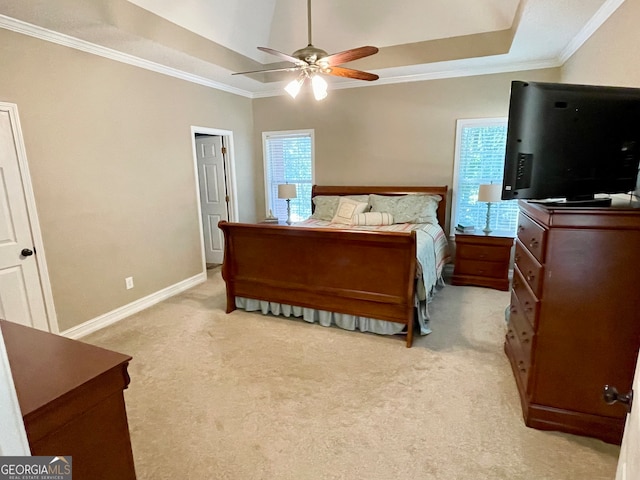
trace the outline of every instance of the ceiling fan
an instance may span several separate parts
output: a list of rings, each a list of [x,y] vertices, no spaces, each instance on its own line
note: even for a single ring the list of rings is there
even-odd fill
[[[372,55],[378,52],[378,47],[364,46],[329,55],[325,50],[315,47],[312,43],[311,14],[311,0],[307,0],[308,32],[308,45],[296,51],[289,55],[267,47],[256,47],[261,51],[271,54],[294,64],[290,67],[268,69],[233,73],[233,75],[257,73],[291,71],[299,71],[300,75],[296,79],[289,83],[285,89],[294,99],[307,78],[311,80],[316,101],[326,97],[327,82],[317,74],[325,74],[367,81],[377,80],[380,76],[367,72],[343,67],[339,65]]]

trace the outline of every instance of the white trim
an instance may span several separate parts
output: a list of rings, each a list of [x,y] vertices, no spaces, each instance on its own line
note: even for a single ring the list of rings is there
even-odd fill
[[[234,87],[147,60],[106,47],[18,20],[4,15],[0,15],[0,27],[9,30],[53,43],[65,46],[113,60],[190,82],[235,94],[252,99],[285,95],[283,88],[279,85],[272,90],[257,92],[252,92]],[[412,75],[384,77],[384,69],[377,71],[382,77],[373,85],[368,82],[356,81],[347,81],[331,84],[329,88],[333,90],[402,83],[510,72],[559,67],[565,62],[557,58],[510,64],[457,68],[450,66],[438,71]],[[611,14],[624,0],[609,0],[608,4],[618,4],[609,12],[607,16]],[[603,6],[598,13],[610,11]]]
[[[7,355],[6,348],[1,329],[0,332],[0,404],[3,408],[0,408],[0,456],[27,456],[31,455],[21,412]]]
[[[523,62],[501,65],[469,67],[459,68],[451,68],[430,72],[410,75],[394,76],[384,77],[384,70],[371,71],[379,74],[380,78],[376,82],[348,81],[344,81],[329,84],[329,90],[335,90],[368,87],[392,84],[396,84],[461,77],[485,75],[532,70],[561,67],[563,63],[557,58],[541,60],[527,62]],[[280,86],[277,90],[273,90],[253,93],[252,98],[261,98],[285,95],[286,93]]]
[[[201,243],[201,251],[203,271],[206,271],[206,257],[202,216],[202,209],[200,192],[199,171],[195,137],[196,133],[209,135],[222,136],[223,144],[227,149],[227,154],[223,156],[225,177],[225,184],[227,188],[226,194],[230,197],[231,201],[229,204],[229,222],[237,221],[239,211],[238,207],[237,188],[235,165],[233,131],[207,127],[191,126],[192,153],[194,164],[195,185],[198,211],[199,228]]]
[[[81,51],[151,71],[212,88],[246,97],[253,98],[253,94],[250,92],[170,67],[83,40],[18,20],[4,15],[0,15],[0,28],[2,28]]]
[[[134,314],[150,307],[178,294],[207,280],[207,276],[206,271],[154,293],[88,321],[64,331],[60,334],[66,337],[76,339],[83,337],[115,323]]]
[[[46,259],[44,244],[35,202],[35,197],[31,180],[20,120],[17,105],[12,103],[0,102],[0,111],[7,111],[14,135],[17,160],[21,177],[33,245],[36,252],[36,261],[47,320],[48,330],[53,333],[59,333],[58,324]]]
[[[457,198],[460,161],[460,146],[461,133],[464,128],[471,125],[478,126],[503,125],[508,122],[508,117],[491,117],[492,118],[457,119],[456,124],[454,159],[453,179],[451,208],[450,215],[450,238],[455,235],[455,227],[458,223],[457,218],[457,213],[456,204]]]
[[[559,56],[562,65],[587,41],[624,2],[624,0],[607,0],[598,10],[594,16],[589,20],[575,37],[568,43]]]

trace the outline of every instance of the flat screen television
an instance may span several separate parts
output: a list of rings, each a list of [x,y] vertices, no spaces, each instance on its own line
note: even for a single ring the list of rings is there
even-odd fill
[[[608,198],[593,198],[598,194],[628,193],[638,188],[637,184],[640,155],[640,88],[634,88],[514,81],[511,86],[502,199],[532,199],[565,206],[605,206],[611,202]]]

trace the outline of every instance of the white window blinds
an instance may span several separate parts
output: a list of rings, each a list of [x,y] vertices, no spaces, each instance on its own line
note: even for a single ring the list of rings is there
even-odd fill
[[[314,176],[313,147],[313,130],[299,130],[284,132],[263,132],[263,145],[265,172],[265,186],[267,210],[271,210],[273,214],[281,220],[287,220],[287,209],[286,200],[278,198],[278,184],[296,184],[297,197],[290,200],[291,218],[293,222],[304,220],[311,215],[311,191]]]
[[[507,118],[494,118],[492,119],[466,119],[457,121],[454,184],[454,196],[451,232],[455,234],[455,227],[458,223],[475,226],[478,231],[485,227],[486,220],[487,203],[477,201],[479,185],[494,183],[502,185],[506,144]],[[491,215],[491,229],[516,233],[518,211],[517,200],[492,202]]]

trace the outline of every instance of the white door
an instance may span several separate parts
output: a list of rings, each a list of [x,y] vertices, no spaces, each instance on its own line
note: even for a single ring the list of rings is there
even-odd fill
[[[223,260],[223,238],[222,233],[218,226],[218,222],[222,220],[229,220],[228,211],[227,190],[225,186],[225,161],[224,157],[226,153],[221,136],[197,136],[195,140],[202,216],[205,256],[206,264],[221,264]]]
[[[633,480],[640,479],[640,356],[639,354],[632,389],[632,393],[637,397],[633,399],[631,411],[627,416],[616,476],[616,480]]]
[[[24,155],[24,148],[15,105],[0,103],[0,318],[44,330],[50,330],[45,304],[34,239],[27,205],[24,178],[28,177]]]

